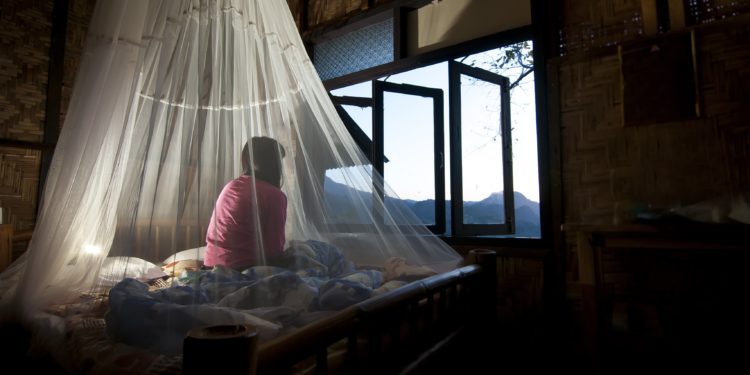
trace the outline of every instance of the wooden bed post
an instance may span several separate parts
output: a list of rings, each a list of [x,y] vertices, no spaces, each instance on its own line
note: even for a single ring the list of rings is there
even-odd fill
[[[7,268],[11,264],[13,259],[12,252],[13,246],[12,242],[13,234],[13,226],[10,224],[0,224],[0,272]],[[0,215],[2,215],[2,212],[0,208]],[[1,216],[0,220],[2,220]]]
[[[258,348],[258,335],[257,328],[249,325],[221,325],[196,328],[189,331],[184,341],[182,370],[182,374],[192,374],[223,373],[255,375],[257,370]]]
[[[474,249],[469,252],[470,256],[469,261],[473,264],[481,265],[480,282],[478,289],[479,293],[478,297],[477,306],[480,310],[483,322],[491,324],[494,324],[497,318],[497,255],[494,250],[482,249]]]

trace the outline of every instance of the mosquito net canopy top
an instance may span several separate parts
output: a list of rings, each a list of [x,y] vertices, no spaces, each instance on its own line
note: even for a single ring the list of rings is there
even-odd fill
[[[287,325],[297,325],[312,313],[339,309],[420,276],[453,268],[461,261],[459,255],[428,231],[385,185],[344,127],[305,51],[285,0],[100,0],[96,6],[73,95],[43,193],[37,225],[27,252],[0,277],[4,315],[29,321],[52,314],[50,307],[98,295],[105,296],[108,332],[129,343],[167,352],[179,350],[179,339],[189,327],[200,324],[251,322],[267,328],[268,336],[280,334]],[[337,171],[337,181],[326,178],[327,171]]]

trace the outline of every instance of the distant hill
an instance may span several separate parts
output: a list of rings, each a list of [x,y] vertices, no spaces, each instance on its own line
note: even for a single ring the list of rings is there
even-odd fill
[[[368,212],[357,212],[352,208],[351,199],[361,199],[369,208],[372,203],[372,193],[358,190],[326,178],[324,189],[325,193],[325,206],[336,222],[361,224],[368,223],[370,219]],[[474,224],[499,223],[504,217],[504,197],[503,192],[489,194],[488,198],[475,202],[465,202],[464,209],[464,222]],[[515,237],[540,237],[539,203],[529,199],[519,192],[514,192],[516,230]],[[400,206],[409,208],[426,225],[435,224],[434,200],[426,200],[418,201],[397,199],[386,197],[386,206],[390,208]],[[451,222],[451,202],[446,200],[446,229],[450,234]]]
[[[362,191],[352,188],[345,184],[337,183],[326,176],[324,184],[324,203],[326,210],[332,217],[335,223],[365,224],[369,222],[369,213],[356,211],[350,202],[354,199],[361,199],[364,203],[366,207],[372,207],[372,193]]]

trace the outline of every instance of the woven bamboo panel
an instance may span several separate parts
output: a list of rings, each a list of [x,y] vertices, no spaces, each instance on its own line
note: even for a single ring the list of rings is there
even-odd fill
[[[9,1],[3,2],[0,18],[0,87],[0,137],[19,140],[38,142],[42,140],[46,106],[52,7],[54,1]],[[4,212],[4,222],[13,224],[15,229],[25,229],[33,227],[36,213],[38,176],[39,172],[40,151],[0,147],[0,204]]]
[[[645,17],[656,17],[657,9],[643,8],[653,6],[653,1],[631,0],[610,0],[602,1],[588,0],[586,1],[564,1],[562,6],[563,16],[563,25],[560,31],[560,47],[563,55],[594,51],[602,47],[618,45],[622,43],[636,39],[648,33]],[[739,16],[750,12],[750,0],[682,0],[681,11],[669,14],[671,25],[696,25],[707,24]],[[670,8],[677,3],[670,0]],[[671,18],[684,16],[684,19],[671,19]],[[654,18],[651,22],[657,22]]]
[[[0,147],[0,205],[3,209],[4,223],[10,223],[18,230],[28,229],[33,227],[36,215],[38,178],[41,154],[39,151]]]
[[[394,0],[378,0],[374,1],[362,0],[309,0],[308,18],[309,27],[313,27],[327,23],[334,24],[367,10],[370,6],[375,7],[392,2]],[[300,7],[293,8],[292,4],[300,0],[287,0],[294,14],[296,19],[299,17],[295,10],[301,11]]]
[[[699,80],[704,115],[700,120],[626,127],[622,120],[622,101],[619,62],[615,54],[562,64],[560,68],[561,126],[564,171],[563,180],[565,203],[565,218],[566,222],[611,223],[619,219],[627,220],[639,209],[665,209],[697,203],[702,200],[729,195],[750,189],[750,172],[741,166],[750,165],[750,127],[746,120],[750,114],[750,103],[745,94],[750,88],[750,24],[742,27],[713,25],[701,31],[697,40],[700,71]]]
[[[367,0],[339,0],[335,1],[315,0],[310,0],[309,17],[309,24],[311,27],[334,20],[345,18],[346,15],[361,10],[367,9]]]
[[[703,24],[721,20],[742,14],[750,11],[750,1],[746,0],[684,0],[686,11],[686,20],[688,25],[692,25]]]
[[[619,44],[620,42],[633,39],[643,34],[643,22],[641,12],[641,0],[635,0],[578,0],[576,1],[564,1],[562,6],[563,18],[563,26],[560,31],[562,53],[567,54],[572,54],[594,50],[601,47]]]
[[[700,100],[701,118],[695,120],[625,126],[622,115],[623,106],[622,86],[619,61],[615,48],[589,48],[558,60],[563,188],[564,222],[613,224],[631,219],[636,211],[673,208],[715,199],[726,199],[737,193],[750,191],[750,123],[750,100],[746,94],[750,88],[750,14],[737,14],[724,21],[707,23],[696,28],[696,49],[698,92]],[[644,281],[662,282],[663,294],[669,294],[672,286],[668,277],[657,280],[645,279],[646,275],[659,275],[634,266],[639,263],[608,256],[605,260],[604,280],[607,288],[618,294],[627,295]],[[581,292],[575,242],[566,234],[568,301],[574,317],[579,316]],[[598,21],[602,10],[592,11],[593,5],[567,1],[568,11],[564,22],[576,25]],[[663,261],[664,267],[677,267],[680,261],[671,258]]]
[[[38,1],[4,1],[0,15],[0,74],[0,137],[30,141],[41,141],[43,134],[43,125],[45,116],[46,96],[51,26],[52,0]]]
[[[544,256],[529,256],[529,249],[521,249],[499,248],[490,246],[486,249],[492,249],[504,254],[497,257],[497,268],[498,281],[497,290],[497,308],[499,320],[505,334],[518,333],[527,338],[538,333],[539,329],[543,326],[541,322],[544,303]],[[464,245],[453,245],[455,249],[461,253],[466,254],[475,247]]]
[[[698,38],[703,97],[706,116],[710,119],[710,123],[715,129],[721,145],[721,170],[725,175],[732,193],[745,192],[750,191],[750,156],[750,124],[747,120],[750,116],[750,100],[747,95],[750,89],[750,15],[743,15],[745,22],[732,23],[730,27],[721,27],[717,24],[703,29]]]
[[[616,136],[622,132],[621,107],[621,93],[618,78],[618,60],[616,56],[612,56],[560,67],[562,146],[564,164],[563,183],[565,194],[565,221],[602,221],[611,218],[611,204],[616,193],[627,193],[632,190],[632,184],[612,186],[610,178],[616,176],[623,180],[631,181],[632,169],[628,164],[628,150],[636,146]],[[616,167],[614,171],[609,167]]]

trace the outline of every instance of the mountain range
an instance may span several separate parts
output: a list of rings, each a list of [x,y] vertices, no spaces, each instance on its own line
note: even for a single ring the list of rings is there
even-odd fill
[[[326,177],[324,188],[324,196],[326,208],[330,218],[337,223],[367,224],[370,220],[369,212],[357,210],[349,203],[352,198],[360,199],[368,205],[372,202],[372,193],[355,189],[345,184],[336,182]],[[464,224],[480,224],[499,223],[504,215],[504,196],[502,192],[492,194],[481,201],[469,202],[464,202]],[[527,237],[536,238],[540,237],[539,203],[529,199],[519,192],[514,192],[516,231],[513,237]],[[427,225],[435,224],[435,203],[434,199],[420,200],[400,199],[386,196],[386,207],[393,208],[397,206],[405,206],[412,210],[421,221]],[[451,228],[451,200],[446,200],[446,234],[450,234]]]

